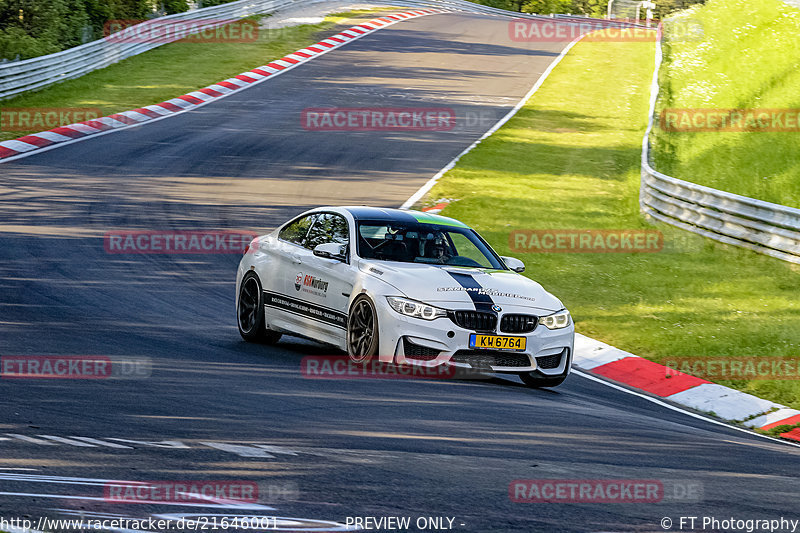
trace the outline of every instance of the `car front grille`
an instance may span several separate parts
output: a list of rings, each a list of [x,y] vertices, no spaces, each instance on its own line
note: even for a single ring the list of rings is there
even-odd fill
[[[469,364],[474,368],[480,368],[489,366],[498,367],[530,367],[531,363],[529,358],[526,354],[520,353],[511,353],[490,351],[478,350],[458,350],[451,358],[451,362],[464,363]]]
[[[538,321],[538,317],[534,315],[518,314],[507,314],[502,316],[500,324],[500,331],[506,333],[528,333],[533,331],[537,327]]]
[[[552,369],[556,368],[560,365],[562,357],[566,352],[566,349],[560,353],[552,355],[546,356],[536,357],[537,367],[544,369]]]
[[[454,311],[450,316],[451,320],[456,324],[464,329],[480,331],[495,331],[497,323],[497,315],[492,313],[477,311]]]
[[[406,358],[418,360],[429,361],[435,359],[440,354],[440,350],[419,345],[412,342],[405,337],[403,340],[403,349]]]

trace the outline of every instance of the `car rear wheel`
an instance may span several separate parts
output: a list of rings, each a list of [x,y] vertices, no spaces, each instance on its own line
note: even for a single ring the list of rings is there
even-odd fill
[[[275,332],[266,328],[262,286],[257,276],[252,272],[247,272],[240,283],[237,311],[237,320],[239,332],[243,339],[249,342],[272,344],[276,343],[281,337],[281,333]]]
[[[377,314],[373,302],[366,295],[360,295],[355,300],[348,315],[347,334],[347,349],[350,360],[355,363],[364,364],[372,360],[378,351],[378,327]]]

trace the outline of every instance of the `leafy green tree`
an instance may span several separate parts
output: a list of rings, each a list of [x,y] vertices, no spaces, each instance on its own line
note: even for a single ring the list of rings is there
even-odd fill
[[[184,12],[190,9],[187,0],[158,0],[157,5],[166,15]]]
[[[74,36],[69,34],[68,7],[66,0],[51,0],[44,2],[33,0],[0,0],[0,28],[2,28],[6,51],[10,56],[3,56],[12,59],[18,54],[23,58],[34,57],[42,52],[50,53],[60,50],[64,42],[70,42]],[[21,41],[15,45],[11,40],[15,38]]]
[[[521,8],[521,11],[528,13],[547,14],[555,13],[562,14],[568,14],[572,13],[571,0],[527,0]]]
[[[0,30],[0,59],[26,59],[52,53],[59,51],[59,49],[55,44],[32,37],[19,27],[7,27]]]
[[[203,8],[216,6],[231,2],[236,0],[198,0],[198,7]]]

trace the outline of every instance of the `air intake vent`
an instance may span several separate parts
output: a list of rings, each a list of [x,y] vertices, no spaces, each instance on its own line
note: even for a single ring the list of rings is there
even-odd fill
[[[523,353],[494,352],[483,350],[459,350],[452,356],[451,361],[453,362],[470,364],[474,368],[485,368],[489,366],[496,367],[530,367],[531,363],[529,357]]]
[[[422,346],[412,342],[405,337],[403,340],[403,349],[406,358],[411,359],[427,361],[435,359],[440,353],[440,351],[436,349]]]
[[[562,357],[566,351],[566,350],[560,353],[548,356],[536,357],[537,367],[544,369],[555,369],[560,365]]]

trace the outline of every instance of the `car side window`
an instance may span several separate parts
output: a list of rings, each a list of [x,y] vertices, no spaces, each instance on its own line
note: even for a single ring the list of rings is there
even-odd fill
[[[278,237],[282,240],[298,245],[303,246],[305,243],[309,228],[311,227],[315,215],[310,215],[300,218],[289,224],[280,231]]]
[[[313,250],[315,246],[326,243],[349,244],[349,234],[347,221],[343,216],[333,213],[320,213],[315,216],[314,222],[309,232],[304,246],[309,249]]]

